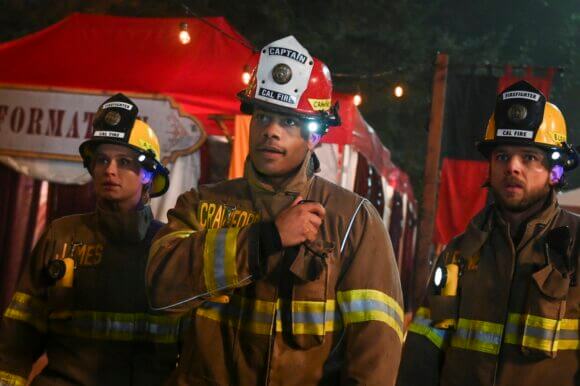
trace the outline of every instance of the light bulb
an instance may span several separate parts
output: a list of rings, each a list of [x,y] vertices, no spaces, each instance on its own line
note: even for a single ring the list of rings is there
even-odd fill
[[[395,87],[394,92],[395,97],[400,98],[404,95],[404,90],[402,86],[399,85]]]
[[[250,81],[251,75],[249,72],[245,71],[242,74],[242,81],[244,85],[248,85]]]
[[[355,106],[359,106],[362,102],[362,98],[360,94],[358,93],[356,94],[355,94],[353,98],[353,102]]]
[[[188,27],[187,23],[180,23],[182,24],[180,26],[181,30],[179,34],[179,39],[181,43],[185,45],[189,43],[191,41],[191,37],[188,31]]]

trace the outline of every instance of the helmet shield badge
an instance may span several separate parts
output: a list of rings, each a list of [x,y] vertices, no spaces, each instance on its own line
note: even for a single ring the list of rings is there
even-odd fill
[[[284,107],[296,109],[304,91],[306,90],[313,66],[313,59],[305,48],[292,36],[289,36],[271,43],[262,49],[257,70],[257,88],[255,98],[270,103]]]
[[[546,98],[541,92],[525,81],[520,81],[509,87],[498,96],[496,107],[494,115],[497,139],[504,138],[522,139],[533,140],[543,120],[544,110],[546,103]]]
[[[138,114],[138,107],[128,98],[125,95],[118,93],[103,103],[98,110],[93,121],[93,132],[92,139],[103,138],[110,138],[128,142],[129,138],[130,132],[133,127]]]

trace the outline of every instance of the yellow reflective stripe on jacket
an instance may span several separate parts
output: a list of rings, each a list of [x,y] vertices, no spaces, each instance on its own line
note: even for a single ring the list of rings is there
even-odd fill
[[[409,331],[425,337],[433,343],[437,348],[442,349],[447,342],[449,334],[448,330],[439,329],[432,326],[431,314],[430,309],[421,306],[417,311],[413,320],[409,327]]]
[[[49,314],[48,330],[53,333],[90,339],[120,341],[146,341],[160,343],[174,343],[179,340],[181,333],[181,318],[177,317],[161,316],[139,313],[121,313],[90,311],[62,311]]]
[[[368,289],[357,289],[359,290],[337,291],[337,299],[345,325],[371,321],[377,321],[385,323],[395,331],[401,341],[403,340],[403,311],[401,306],[392,298],[381,291]]]
[[[333,300],[327,300],[326,302],[316,301],[292,301],[292,328],[294,334],[306,334],[323,336],[326,332],[335,331],[335,325],[340,330],[341,322],[336,314],[336,302]],[[282,331],[282,326],[280,318],[277,318],[277,331]],[[281,305],[280,301],[277,307],[280,311]],[[281,315],[278,311],[276,315]]]
[[[558,350],[580,350],[580,319],[563,319],[561,322],[558,343]]]
[[[47,308],[45,302],[23,292],[15,292],[10,303],[4,313],[4,317],[24,322],[31,325],[41,332],[45,332],[47,328]]]
[[[17,375],[13,374],[0,370],[0,386],[25,386],[27,382],[27,380]]]
[[[451,340],[451,346],[453,347],[493,354],[498,354],[500,350],[504,325],[501,324],[476,320],[472,320],[460,318],[457,324],[456,330]]]
[[[506,328],[505,343],[514,344],[529,348],[550,352],[555,352],[559,350],[576,350],[580,349],[580,340],[579,319],[566,319],[558,320],[531,315],[510,313],[508,317],[508,322]]]
[[[196,311],[197,316],[228,324],[232,327],[256,334],[270,335],[274,328],[279,332],[283,332],[283,326],[279,316],[285,308],[282,301],[272,302],[235,296],[231,296],[229,303],[204,302]],[[342,323],[336,309],[335,300],[329,300],[325,302],[307,301],[293,301],[289,308],[293,310],[292,317],[292,332],[296,335],[323,335],[330,332],[342,329]]]
[[[241,228],[222,228],[207,230],[204,245],[203,257],[204,259],[204,277],[207,291],[212,292],[217,290],[235,286],[239,283],[237,272],[237,264],[236,260],[237,246],[237,237]]]
[[[293,334],[323,335],[329,332],[341,330],[345,325],[370,321],[377,321],[385,323],[395,331],[402,341],[402,327],[403,313],[401,308],[396,301],[380,291],[372,290],[354,290],[337,292],[339,308],[334,298],[326,301],[305,301],[293,300],[289,306],[292,311],[292,330]],[[219,303],[208,301],[201,305],[196,311],[196,315],[216,321],[227,323],[232,327],[258,334],[271,334],[274,328],[280,332],[284,329],[280,316],[288,307],[284,307],[284,300],[274,302],[231,296],[229,303]]]
[[[276,308],[276,303],[254,299],[244,298],[237,296],[230,296],[230,303],[218,303],[207,301],[197,308],[196,315],[219,322],[228,324],[231,327],[239,329],[256,334],[266,335],[270,335],[272,331],[274,315]]]
[[[150,248],[149,255],[154,255],[159,249],[165,243],[173,239],[182,239],[188,237],[196,231],[192,230],[181,230],[179,231],[175,231],[167,234],[158,239],[153,242]]]
[[[560,350],[580,350],[579,319],[563,319],[559,321],[555,319],[546,318],[534,315],[509,313],[504,335],[504,324],[460,318],[451,340],[451,347],[482,352],[497,355],[500,350],[503,334],[503,343],[517,345],[528,348],[554,353]],[[413,325],[409,329],[413,331]]]

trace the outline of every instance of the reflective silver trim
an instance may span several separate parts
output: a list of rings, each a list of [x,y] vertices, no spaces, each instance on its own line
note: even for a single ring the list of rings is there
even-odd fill
[[[342,253],[344,249],[346,242],[347,239],[350,233],[355,218],[363,204],[367,200],[363,198],[360,202],[351,218],[346,232],[343,240],[341,244],[340,252]]]

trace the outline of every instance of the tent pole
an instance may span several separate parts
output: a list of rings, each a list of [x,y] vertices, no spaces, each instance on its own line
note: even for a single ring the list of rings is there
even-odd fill
[[[441,141],[445,107],[445,98],[449,58],[448,54],[438,53],[436,60],[433,81],[431,109],[430,115],[427,153],[424,171],[424,187],[418,238],[418,242],[413,279],[413,293],[407,298],[412,300],[409,309],[417,310],[423,299],[431,270],[431,256],[433,252],[433,236],[439,175],[439,167],[441,147]]]

